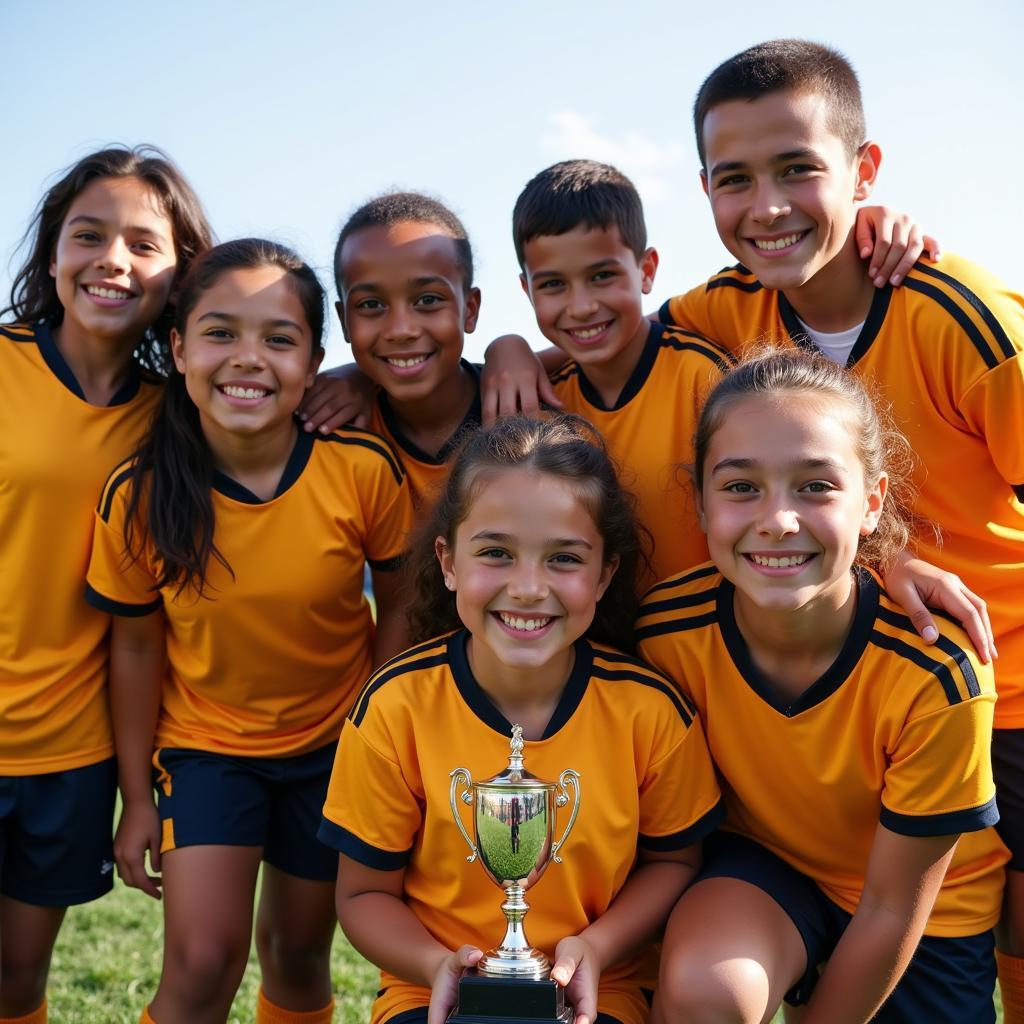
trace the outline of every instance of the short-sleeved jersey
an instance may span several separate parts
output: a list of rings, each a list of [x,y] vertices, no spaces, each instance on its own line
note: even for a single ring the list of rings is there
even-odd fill
[[[711,564],[657,585],[646,596],[636,630],[641,653],[680,685],[697,706],[729,808],[725,827],[758,841],[813,880],[831,900],[852,914],[862,893],[871,845],[879,823],[894,833],[923,837],[963,833],[924,933],[939,936],[968,936],[987,930],[998,919],[1007,851],[991,826],[997,819],[989,749],[995,696],[991,670],[978,661],[960,629],[943,621],[943,634],[935,645],[926,645],[869,573],[857,572],[857,613],[846,643],[831,667],[795,700],[786,699],[756,668],[735,620],[734,588]]]
[[[1024,728],[1024,507],[1024,300],[979,268],[956,256],[945,256],[938,266],[921,260],[908,275],[903,287],[879,289],[847,365],[869,382],[883,401],[891,404],[899,428],[906,434],[918,458],[916,513],[942,527],[939,543],[925,532],[916,542],[922,558],[956,573],[987,602],[1000,654],[995,676],[1000,698],[996,711],[996,727]],[[662,319],[705,334],[732,350],[764,338],[815,349],[784,295],[763,287],[744,267],[724,270],[702,286],[667,302],[661,309]]]
[[[511,726],[476,682],[468,662],[465,631],[414,647],[378,670],[358,698],[344,726],[319,836],[347,856],[378,870],[404,869],[405,901],[430,933],[451,950],[466,942],[493,949],[504,932],[500,890],[477,864],[467,864],[468,849],[455,824],[449,802],[450,771],[464,766],[479,783],[506,768]],[[551,955],[558,941],[581,930],[607,910],[635,862],[638,846],[662,851],[682,848],[705,837],[723,816],[721,798],[699,722],[687,701],[659,674],[636,659],[580,639],[570,680],[543,737],[525,744],[525,767],[541,779],[556,781],[567,767],[580,772],[580,815],[556,865],[552,864],[526,896],[531,908],[524,924],[531,943]],[[374,1024],[429,1001],[429,991],[385,973],[373,1014]],[[657,965],[645,954],[608,970],[602,977],[601,994],[653,985]],[[560,834],[566,820],[561,812],[556,827]],[[467,809],[465,820],[470,833],[474,829]]]
[[[460,424],[436,455],[432,455],[419,448],[403,431],[388,401],[387,393],[382,389],[378,391],[371,413],[370,429],[386,438],[396,450],[407,474],[413,501],[418,518],[423,520],[440,493],[448,476],[450,458],[467,434],[480,426],[482,417],[480,394],[480,368],[462,359],[461,366],[472,376],[476,389],[473,403]]]
[[[702,402],[731,362],[728,353],[697,335],[652,324],[643,354],[613,408],[608,409],[580,365],[572,361],[550,377],[555,391],[568,412],[579,414],[599,429],[619,470],[621,482],[638,497],[638,519],[653,534],[652,572],[641,582],[643,587],[708,559],[705,536],[699,527],[688,471],[693,461],[693,443]]]
[[[229,754],[270,757],[305,753],[335,740],[352,699],[372,670],[373,622],[363,590],[364,566],[392,569],[404,550],[412,513],[404,472],[385,440],[355,428],[342,428],[326,436],[300,433],[275,497],[265,502],[223,474],[216,475],[212,496],[215,520],[214,543],[231,570],[211,556],[207,566],[207,591],[199,597],[192,585],[178,596],[174,584],[157,589],[159,559],[149,539],[136,561],[126,557],[124,536],[130,466],[122,465],[109,477],[96,512],[87,597],[95,605],[117,615],[144,615],[162,608],[167,622],[167,671],[156,738],[158,746],[185,747]],[[145,535],[141,518],[134,535]]]
[[[46,325],[0,327],[0,775],[21,775],[59,771],[93,764],[112,755],[113,743],[106,698],[108,616],[86,604],[83,595],[92,528],[92,512],[111,465],[128,455],[148,424],[160,388],[133,368],[129,379],[108,407],[89,405]]]

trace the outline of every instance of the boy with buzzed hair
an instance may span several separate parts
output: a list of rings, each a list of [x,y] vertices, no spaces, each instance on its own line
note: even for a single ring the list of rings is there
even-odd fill
[[[620,470],[621,481],[638,497],[638,517],[653,539],[650,570],[640,582],[642,588],[706,560],[709,555],[692,496],[680,477],[678,468],[693,461],[692,441],[703,399],[731,362],[727,353],[692,332],[667,328],[644,317],[644,296],[650,292],[658,264],[657,252],[649,246],[641,200],[632,182],[614,167],[586,159],[557,163],[534,176],[517,199],[513,214],[513,234],[523,287],[534,308],[539,329],[558,350],[559,362],[569,359],[552,377],[553,393],[564,410],[583,416],[597,426]]]
[[[882,157],[878,145],[866,140],[860,91],[853,69],[837,51],[801,40],[778,40],[754,46],[718,66],[702,85],[694,107],[694,125],[702,164],[701,179],[722,241],[740,263],[661,307],[661,320],[734,346],[763,337],[820,351],[877,384],[919,457],[917,515],[941,527],[942,541],[924,533],[918,540],[920,556],[951,571],[986,599],[1000,655],[993,760],[1001,815],[1000,834],[1012,852],[997,953],[1005,1024],[1024,1023],[1024,510],[1024,301],[995,278],[962,258],[945,255],[941,272],[931,260],[918,261],[900,288],[874,288],[865,278],[854,238],[854,203],[870,194]]]

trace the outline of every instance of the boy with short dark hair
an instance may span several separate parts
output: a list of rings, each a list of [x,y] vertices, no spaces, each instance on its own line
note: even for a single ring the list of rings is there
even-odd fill
[[[707,549],[692,497],[678,475],[679,467],[692,462],[692,441],[702,400],[730,363],[727,353],[697,335],[650,322],[643,314],[643,297],[651,291],[658,262],[657,252],[648,246],[641,199],[631,181],[614,168],[587,159],[559,163],[537,174],[526,186],[514,206],[513,232],[523,288],[532,302],[541,333],[572,360],[551,379],[555,393],[565,410],[584,416],[599,429],[619,466],[623,483],[637,495],[639,519],[653,537],[652,569],[641,582],[644,586],[707,560]]]
[[[1000,833],[1011,850],[1004,917],[999,934],[999,968],[1006,1024],[1024,1022],[1024,617],[1024,301],[989,274],[963,259],[946,255],[940,272],[928,259],[917,262],[900,289],[875,289],[866,283],[853,235],[854,203],[871,192],[882,156],[878,145],[866,140],[857,76],[839,53],[803,40],[777,40],[753,47],[721,64],[702,85],[693,111],[703,180],[721,240],[740,263],[661,307],[662,321],[705,334],[731,346],[762,337],[819,350],[877,383],[919,457],[917,515],[942,527],[942,545],[925,533],[917,542],[922,557],[952,571],[986,599],[1001,656],[995,673],[998,690],[993,757],[1001,814]]]

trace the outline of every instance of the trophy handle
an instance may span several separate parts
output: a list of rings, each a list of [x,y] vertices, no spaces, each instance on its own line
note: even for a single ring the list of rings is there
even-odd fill
[[[468,803],[472,802],[471,790],[473,785],[469,771],[460,767],[450,771],[451,784],[450,789],[450,806],[457,826],[472,852],[467,858],[468,863],[475,861],[479,853],[478,848],[464,826],[459,808],[457,804],[456,791],[461,783],[466,787],[461,795],[463,802]]]
[[[556,795],[555,802],[557,807],[563,807],[569,802],[569,796],[566,790],[567,785],[571,785],[574,792],[574,801],[569,820],[559,840],[553,844],[551,852],[552,860],[556,863],[562,862],[557,853],[566,841],[576,821],[580,804],[580,793],[579,774],[575,770],[567,769],[559,776],[558,785],[562,791]]]

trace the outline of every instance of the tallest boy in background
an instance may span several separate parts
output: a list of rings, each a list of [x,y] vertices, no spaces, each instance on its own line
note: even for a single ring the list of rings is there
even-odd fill
[[[661,307],[660,319],[733,347],[763,337],[817,349],[873,381],[918,455],[916,515],[941,527],[941,541],[925,533],[917,540],[921,557],[956,573],[987,602],[1000,658],[996,665],[997,701],[993,755],[1003,838],[1011,851],[1003,919],[997,938],[1005,1024],[1024,1023],[1024,355],[1024,301],[967,260],[945,255],[940,272],[929,260],[917,263],[901,288],[876,290],[864,272],[853,234],[855,203],[869,195],[882,157],[878,145],[867,141],[858,81],[850,65],[836,52],[798,39],[757,45],[720,65],[702,85],[693,111],[703,182],[722,242],[741,263]]]

